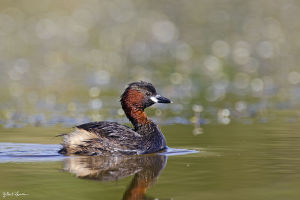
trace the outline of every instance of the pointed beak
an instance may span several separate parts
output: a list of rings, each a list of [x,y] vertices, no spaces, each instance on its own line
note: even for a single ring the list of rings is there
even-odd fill
[[[155,95],[157,96],[152,96],[150,99],[155,103],[171,103],[173,102],[169,99],[160,95]]]

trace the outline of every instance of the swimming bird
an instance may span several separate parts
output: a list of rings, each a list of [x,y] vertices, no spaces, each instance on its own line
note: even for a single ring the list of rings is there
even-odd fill
[[[158,94],[155,88],[151,83],[142,81],[130,83],[121,96],[120,102],[125,114],[132,124],[134,128],[119,124],[115,122],[102,121],[86,123],[81,125],[76,126],[73,132],[64,135],[64,139],[63,146],[59,153],[68,155],[72,154],[87,155],[121,154],[145,154],[158,152],[167,149],[165,138],[163,134],[159,128],[152,120],[148,118],[144,110],[148,107],[156,103],[172,103],[169,99]]]

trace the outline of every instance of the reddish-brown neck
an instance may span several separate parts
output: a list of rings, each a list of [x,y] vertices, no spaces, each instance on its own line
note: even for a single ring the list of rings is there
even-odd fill
[[[148,124],[151,122],[144,111],[143,101],[144,97],[143,93],[140,92],[136,90],[130,90],[125,94],[123,95],[121,101],[122,107],[125,113],[128,118],[136,128],[140,125]]]

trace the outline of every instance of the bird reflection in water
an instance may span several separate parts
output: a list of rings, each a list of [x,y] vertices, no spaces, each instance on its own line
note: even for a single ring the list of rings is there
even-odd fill
[[[134,175],[134,176],[130,184],[124,193],[123,200],[145,200],[156,199],[146,196],[146,191],[156,180],[165,167],[167,160],[167,156],[158,154],[154,155],[129,156],[106,156],[102,157],[98,156],[78,156],[70,157],[64,161],[64,170],[74,174],[79,178],[88,179],[98,180],[103,181],[115,181],[119,179]]]

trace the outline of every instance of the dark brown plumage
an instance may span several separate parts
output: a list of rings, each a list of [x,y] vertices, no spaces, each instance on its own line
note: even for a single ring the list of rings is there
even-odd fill
[[[164,136],[156,124],[147,117],[144,111],[144,109],[156,103],[170,103],[170,100],[157,94],[153,84],[141,81],[132,83],[127,87],[121,97],[121,105],[126,115],[133,125],[135,129],[113,122],[109,122],[105,121],[88,123],[76,126],[75,131],[64,136],[63,148],[58,152],[64,154],[96,155],[107,154],[143,154],[161,151],[167,148]]]

